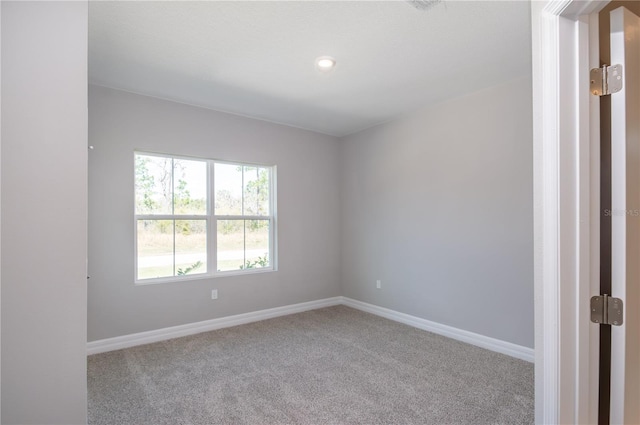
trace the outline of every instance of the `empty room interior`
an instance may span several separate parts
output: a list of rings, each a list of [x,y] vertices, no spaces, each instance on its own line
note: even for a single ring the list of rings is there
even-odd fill
[[[83,80],[89,114],[82,154],[20,151],[11,154],[44,162],[66,155],[65,162],[84,163],[87,180],[65,188],[63,177],[51,174],[60,190],[44,194],[44,200],[15,213],[31,217],[32,206],[46,216],[46,201],[61,198],[84,205],[86,216],[70,217],[50,230],[86,252],[86,297],[73,298],[86,309],[68,335],[86,333],[86,358],[70,354],[65,361],[81,365],[86,374],[60,372],[59,383],[84,380],[74,403],[49,406],[47,414],[30,409],[22,377],[58,372],[39,368],[37,361],[17,368],[22,335],[8,326],[6,317],[28,320],[11,300],[28,299],[22,288],[3,290],[3,380],[2,423],[79,423],[102,424],[177,424],[257,423],[346,424],[534,423],[534,287],[531,6],[527,1],[415,1],[188,2],[90,2],[86,6],[9,2],[2,5],[2,41],[56,25],[62,34],[50,42],[60,49],[85,49],[88,71]],[[48,268],[21,258],[12,265],[3,261],[3,273],[23,274],[25,265],[44,278]],[[87,13],[88,37],[73,44],[75,26],[64,21]],[[68,83],[53,75],[64,60],[48,57],[51,87]],[[21,163],[4,167],[2,175],[19,175]],[[40,294],[54,301],[65,297],[53,291]],[[71,229],[87,227],[84,240]],[[9,47],[2,56],[20,54]],[[3,228],[3,242],[13,230]],[[77,199],[72,190],[88,194]]]

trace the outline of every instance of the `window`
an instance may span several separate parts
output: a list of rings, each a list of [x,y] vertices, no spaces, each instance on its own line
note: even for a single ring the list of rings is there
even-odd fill
[[[150,282],[266,270],[274,270],[274,208],[273,183],[274,167],[232,163],[145,153],[135,153],[136,281]]]

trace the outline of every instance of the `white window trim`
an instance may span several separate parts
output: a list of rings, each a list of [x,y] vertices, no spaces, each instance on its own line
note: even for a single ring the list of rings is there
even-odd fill
[[[135,182],[135,155],[142,155],[206,162],[207,166],[207,213],[202,215],[148,214],[135,214],[135,183],[134,192],[134,284],[138,286],[189,281],[197,280],[272,272],[277,271],[277,220],[276,201],[277,197],[276,188],[276,166],[264,164],[222,160],[185,156],[139,150],[134,150],[134,184]],[[178,220],[205,220],[207,227],[207,272],[190,275],[160,277],[154,278],[138,279],[137,224],[139,220]],[[215,186],[213,168],[215,164],[223,164],[253,167],[266,168],[269,173],[269,215],[262,216],[250,215],[215,215]],[[217,271],[217,220],[262,220],[269,221],[269,247],[270,265],[266,267],[221,271]]]

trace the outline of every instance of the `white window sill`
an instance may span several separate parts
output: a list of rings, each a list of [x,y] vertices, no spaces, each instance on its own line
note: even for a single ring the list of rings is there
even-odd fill
[[[137,286],[143,286],[167,283],[182,283],[186,281],[205,280],[226,277],[249,275],[273,272],[277,272],[277,269],[273,267],[263,267],[265,268],[260,268],[241,270],[221,271],[209,274],[199,274],[188,276],[184,276],[178,277],[174,276],[170,277],[152,278],[140,280],[135,280],[134,283]]]

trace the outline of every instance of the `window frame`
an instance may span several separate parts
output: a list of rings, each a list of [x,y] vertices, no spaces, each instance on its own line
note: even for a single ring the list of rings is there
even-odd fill
[[[277,271],[276,190],[276,165],[268,165],[257,163],[213,159],[153,152],[145,150],[134,150],[133,161],[134,176],[133,193],[134,203],[133,207],[134,229],[134,285],[145,285],[207,279],[213,278],[271,272]],[[174,160],[178,159],[206,162],[206,190],[207,196],[205,215],[147,214],[136,214],[136,155],[141,155],[168,158]],[[190,275],[179,275],[138,279],[138,224],[139,220],[204,220],[207,226],[206,237],[207,272]],[[224,164],[237,166],[262,168],[268,170],[269,186],[269,215],[215,215],[215,164]],[[269,222],[269,266],[265,267],[236,269],[224,271],[218,271],[217,228],[218,220],[239,220],[243,221],[262,220]],[[242,264],[246,264],[246,246],[244,247],[245,258]],[[175,238],[174,240],[173,254],[175,262]],[[174,184],[174,178],[172,169],[172,188]],[[244,191],[241,198],[244,207]],[[244,172],[242,185],[244,188]]]

